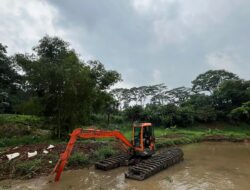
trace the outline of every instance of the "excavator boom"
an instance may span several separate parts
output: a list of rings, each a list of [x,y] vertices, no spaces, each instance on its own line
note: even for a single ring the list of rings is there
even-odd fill
[[[129,154],[130,154],[129,149],[132,148],[133,150],[133,146],[127,138],[120,132],[116,130],[115,131],[97,130],[93,129],[89,129],[85,130],[81,128],[76,128],[70,135],[70,139],[67,145],[65,152],[60,155],[60,158],[55,167],[53,171],[53,173],[56,173],[55,181],[59,181],[60,179],[61,174],[70,156],[77,138],[82,138],[86,139],[95,138],[115,138],[119,140],[123,143]]]

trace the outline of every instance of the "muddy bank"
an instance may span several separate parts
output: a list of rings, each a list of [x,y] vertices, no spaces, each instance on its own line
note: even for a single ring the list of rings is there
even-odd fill
[[[221,135],[212,135],[208,136],[205,136],[205,137],[201,139],[201,141],[205,141],[218,142],[224,141],[229,142],[246,142],[246,143],[250,142],[250,138],[244,138],[246,139],[238,138],[234,138]]]
[[[42,175],[46,175],[50,174],[59,158],[60,154],[65,151],[66,143],[62,143],[60,144],[53,144],[54,148],[48,149],[49,144],[24,145],[23,146],[11,147],[5,149],[1,151],[0,156],[0,180],[11,178],[15,178],[24,179],[36,177]],[[76,143],[73,149],[72,154],[73,159],[72,164],[67,165],[66,169],[77,169],[82,168],[91,164],[93,164],[86,159],[91,159],[95,160],[94,156],[99,156],[97,151],[102,148],[108,146],[108,142],[97,142],[94,141],[90,142],[80,142]],[[20,156],[9,161],[6,155],[14,153],[20,153]],[[33,152],[37,150],[37,155],[33,157],[28,158],[28,152]],[[115,150],[118,147],[113,146],[114,143],[111,144]],[[46,150],[47,154],[44,153],[44,150]],[[83,158],[80,157],[83,156]]]
[[[156,147],[158,148],[162,148],[167,147],[176,146],[194,143],[207,142],[224,142],[222,141],[229,142],[250,142],[250,138],[242,138],[233,137],[222,135],[201,135],[197,136],[180,134],[170,134],[172,135],[167,135],[160,137],[156,138]]]

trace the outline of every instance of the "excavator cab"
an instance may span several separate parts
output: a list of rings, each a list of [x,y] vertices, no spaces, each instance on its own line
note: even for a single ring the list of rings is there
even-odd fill
[[[155,146],[155,142],[154,131],[151,123],[141,123],[137,124],[134,124],[133,127],[133,131],[132,136],[133,134],[132,142],[135,152],[136,155],[145,157],[146,156],[150,156],[155,153],[154,152]]]

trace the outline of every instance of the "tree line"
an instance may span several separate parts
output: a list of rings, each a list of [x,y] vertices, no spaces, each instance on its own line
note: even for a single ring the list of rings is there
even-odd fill
[[[148,86],[134,87],[129,89],[121,88],[113,89],[111,92],[119,103],[118,107],[121,109],[125,117],[132,122],[138,120],[149,121],[158,125],[162,125],[168,127],[176,125],[181,126],[186,126],[194,124],[196,122],[212,122],[217,121],[244,122],[250,122],[250,81],[239,78],[236,74],[223,70],[210,70],[199,75],[191,82],[192,84],[191,88],[184,87],[180,87],[168,90],[167,86],[163,84]],[[145,99],[148,102],[145,104]]]
[[[209,122],[223,120],[235,122],[250,122],[250,81],[239,78],[236,74],[222,70],[210,70],[197,76],[192,82],[192,87],[180,87],[169,90],[165,84],[160,84],[128,88],[123,88],[109,89],[116,83],[121,80],[121,76],[117,71],[111,70],[107,70],[101,62],[96,60],[92,60],[85,62],[80,57],[70,45],[62,39],[55,37],[45,36],[38,43],[30,54],[26,53],[23,54],[17,53],[11,56],[7,55],[7,46],[0,43],[0,113],[8,113],[37,115],[45,118],[48,123],[52,124],[53,134],[60,138],[62,134],[67,133],[78,125],[82,125],[95,124],[100,122],[106,125],[113,123],[118,124],[137,121],[148,121],[158,125],[169,127],[175,125],[187,127],[195,122]]]

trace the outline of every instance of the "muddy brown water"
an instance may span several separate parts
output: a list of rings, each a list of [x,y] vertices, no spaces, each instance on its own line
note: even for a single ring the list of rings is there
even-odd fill
[[[184,161],[143,181],[137,181],[124,178],[124,172],[128,169],[125,167],[118,168],[110,171],[103,171],[95,170],[94,168],[64,172],[59,183],[52,182],[52,178],[50,176],[27,180],[10,180],[0,181],[0,189],[31,189],[72,190],[76,190],[80,189],[85,190],[169,190],[184,190],[189,189],[196,190],[205,189],[203,190],[225,189],[250,190],[250,144],[248,143],[211,142],[199,143],[182,146],[184,153]]]

